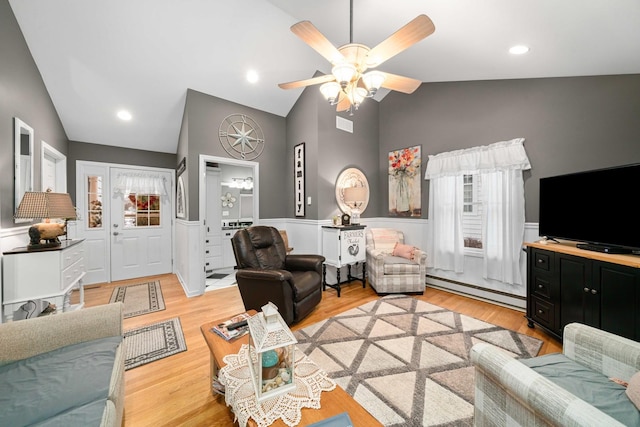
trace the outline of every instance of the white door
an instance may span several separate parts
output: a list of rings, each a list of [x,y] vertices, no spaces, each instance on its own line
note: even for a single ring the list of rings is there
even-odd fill
[[[76,221],[76,228],[77,236],[84,239],[86,275],[83,282],[87,284],[110,282],[110,263],[109,216],[110,212],[108,208],[109,167],[103,164],[83,162],[78,162],[76,174],[76,204],[78,209],[79,217]]]
[[[56,188],[56,172],[55,163],[54,159],[49,156],[45,155],[42,159],[42,173],[41,177],[42,181],[42,185],[41,187],[42,191],[46,191],[50,190],[54,192],[63,192]]]
[[[67,191],[66,180],[67,173],[66,166],[66,156],[59,152],[44,141],[41,141],[41,191],[46,191],[50,189],[55,192],[61,192],[63,193]]]
[[[154,176],[161,176],[167,191],[165,195],[149,192],[123,194],[114,190],[119,174],[131,173],[132,169],[110,168],[111,190],[109,194],[110,203],[111,278],[114,281],[172,272],[172,221],[173,215],[171,199],[171,182],[172,177],[169,172],[154,172]]]
[[[207,194],[206,205],[205,230],[205,272],[207,276],[214,272],[213,270],[222,268],[223,264],[221,241],[222,230],[221,227],[221,212],[220,208],[221,204],[220,193],[220,168],[207,167],[206,172],[206,190]]]

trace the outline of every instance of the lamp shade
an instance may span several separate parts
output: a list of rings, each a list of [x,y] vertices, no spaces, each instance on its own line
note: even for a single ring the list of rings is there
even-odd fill
[[[353,86],[351,89],[349,97],[353,105],[357,108],[359,107],[359,106],[364,100],[368,93],[366,89],[361,87],[357,87]]]
[[[41,192],[25,192],[25,193],[13,218],[35,219],[33,218],[59,218],[67,220],[72,219],[76,219],[76,211],[74,207],[69,194],[65,193]]]
[[[340,85],[334,81],[335,82],[329,82],[324,84],[320,86],[320,91],[325,98],[331,103],[335,102],[341,89]]]
[[[372,71],[363,75],[362,78],[363,81],[370,93],[375,94],[378,89],[380,88],[386,77],[382,72],[376,71]]]
[[[346,87],[346,86],[353,78],[356,75],[357,71],[356,67],[352,64],[348,63],[344,63],[336,65],[332,69],[332,73],[335,77],[337,81],[342,87]]]
[[[343,193],[344,201],[348,203],[358,203],[366,201],[367,197],[367,189],[364,187],[348,187],[343,189]]]

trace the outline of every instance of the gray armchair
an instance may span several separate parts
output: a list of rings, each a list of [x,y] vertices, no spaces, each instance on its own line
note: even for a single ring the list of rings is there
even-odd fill
[[[401,231],[387,228],[370,228],[366,233],[366,252],[367,274],[370,284],[377,293],[418,293],[423,294],[426,286],[426,253],[416,248],[413,260],[392,255],[396,243],[404,244],[404,236]]]

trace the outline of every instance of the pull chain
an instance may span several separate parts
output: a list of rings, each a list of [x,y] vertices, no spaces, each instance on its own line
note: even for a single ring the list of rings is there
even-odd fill
[[[354,43],[353,42],[353,0],[350,0],[350,44]]]

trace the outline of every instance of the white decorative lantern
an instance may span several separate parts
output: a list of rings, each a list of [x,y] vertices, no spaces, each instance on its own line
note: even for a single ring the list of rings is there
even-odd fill
[[[262,307],[262,311],[248,319],[248,323],[250,335],[249,344],[249,364],[258,402],[263,401],[288,392],[295,389],[294,375],[295,345],[298,342],[279,313],[276,305],[270,302]]]

